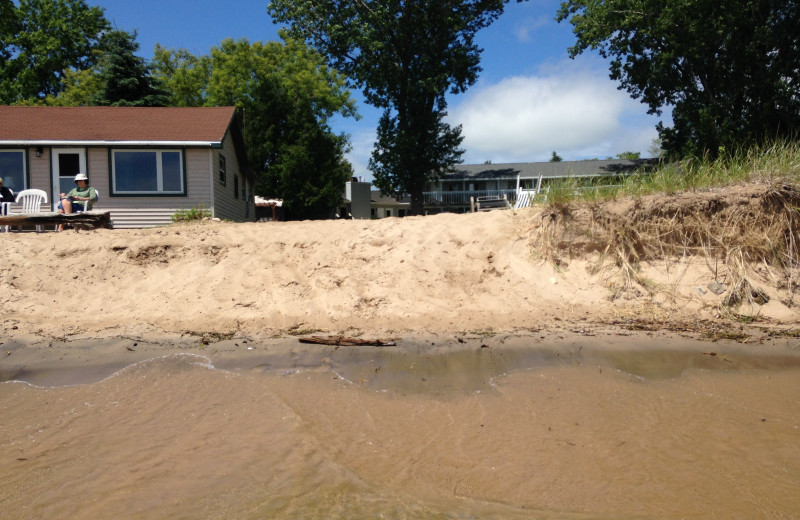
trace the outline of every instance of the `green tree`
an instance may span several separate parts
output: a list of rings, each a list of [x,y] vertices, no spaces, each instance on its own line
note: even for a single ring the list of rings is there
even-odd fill
[[[165,88],[169,94],[168,105],[182,107],[197,107],[206,105],[207,89],[210,81],[211,69],[211,56],[196,56],[184,49],[171,50],[156,44],[154,52],[154,57],[151,63],[152,72]]]
[[[147,62],[142,58],[133,54],[139,50],[139,45],[135,40],[137,35],[119,30],[114,30],[105,34],[101,41],[101,56],[96,67],[99,78],[101,89],[93,100],[92,105],[129,106],[165,106],[168,101],[167,92],[160,87],[159,83],[151,74]]]
[[[71,68],[64,71],[64,75],[61,79],[62,87],[62,91],[56,95],[49,95],[43,100],[35,102],[37,104],[43,104],[51,106],[91,106],[103,87],[99,76],[94,68],[83,70],[76,70]]]
[[[357,111],[341,74],[327,67],[321,56],[301,42],[293,41],[262,43],[227,39],[211,50],[210,56],[196,57],[184,50],[170,51],[158,47],[152,65],[155,74],[172,93],[172,103],[183,106],[204,106],[235,105],[244,111],[245,131],[250,165],[260,177],[256,188],[257,194],[283,198],[286,209],[291,218],[318,218],[328,216],[340,203],[345,182],[352,176],[352,168],[344,156],[349,149],[348,137],[332,133],[328,121],[336,114],[357,117]]]
[[[570,0],[562,2],[557,21],[570,20],[578,41],[569,51],[572,58],[588,49],[596,49],[604,57],[611,59],[610,76],[633,96],[648,105],[651,113],[660,114],[665,107],[672,107],[673,125],[670,129],[659,123],[658,128],[664,151],[673,156],[716,155],[720,149],[745,146],[770,138],[794,137],[800,126],[800,6],[793,0]]]
[[[562,157],[557,154],[556,151],[553,151],[552,154],[550,161],[551,162],[560,162],[563,160]]]
[[[104,34],[99,49],[94,51],[97,55],[96,64],[89,69],[83,70],[67,69],[62,80],[62,92],[55,96],[47,96],[43,103],[50,105],[69,106],[165,106],[169,103],[168,93],[161,87],[159,82],[151,73],[147,62],[134,54],[139,48],[135,34],[119,30],[113,30]]]
[[[363,92],[368,103],[384,110],[378,129],[378,139],[370,161],[375,185],[385,193],[411,196],[410,214],[421,214],[424,208],[423,191],[426,183],[437,179],[446,169],[460,161],[461,127],[453,128],[443,121],[446,111],[446,93],[462,93],[477,80],[481,50],[474,42],[477,31],[489,25],[501,15],[508,0],[423,0],[412,2],[401,0],[331,0],[315,2],[290,0],[270,0],[267,10],[275,21],[290,23],[289,34],[307,41],[328,58],[330,65],[350,78]]]
[[[629,160],[639,160],[640,158],[640,152],[625,151],[616,155],[617,160],[618,159]]]
[[[70,68],[77,71],[89,69],[94,63],[96,55],[93,51],[98,48],[101,36],[110,26],[104,16],[102,8],[88,6],[84,0],[0,0],[0,83],[0,104],[11,104],[41,100],[47,96],[58,94],[62,88],[61,80]]]

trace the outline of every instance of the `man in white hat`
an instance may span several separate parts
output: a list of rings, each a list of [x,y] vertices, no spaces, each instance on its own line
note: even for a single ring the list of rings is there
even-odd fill
[[[61,193],[60,196],[61,200],[58,207],[58,212],[64,214],[86,211],[90,209],[93,202],[95,202],[98,198],[97,194],[94,188],[88,186],[88,177],[83,173],[79,173],[75,176],[74,181],[77,187],[73,189],[67,194]],[[63,225],[59,225],[58,231],[63,230]]]

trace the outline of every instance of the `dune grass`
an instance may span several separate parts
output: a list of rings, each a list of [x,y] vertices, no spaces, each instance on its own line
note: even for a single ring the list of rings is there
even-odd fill
[[[800,183],[800,141],[794,142],[777,142],[767,145],[725,153],[715,159],[693,158],[682,161],[662,164],[653,171],[640,171],[617,181],[570,178],[560,179],[550,184],[547,196],[543,203],[549,206],[580,201],[600,201],[625,196],[641,196],[653,194],[673,195],[677,193],[707,189],[745,183],[775,183],[779,182]]]
[[[551,185],[543,206],[543,221],[535,247],[557,266],[566,255],[599,252],[602,264],[612,263],[623,270],[627,288],[635,284],[651,292],[638,274],[640,262],[656,260],[670,262],[674,259],[692,257],[704,259],[717,278],[726,280],[729,290],[722,302],[723,307],[732,308],[747,304],[752,308],[765,302],[764,292],[753,285],[754,269],[766,271],[770,280],[784,292],[787,305],[794,305],[794,295],[800,285],[800,145],[796,143],[777,143],[769,146],[728,154],[714,160],[690,160],[661,166],[654,171],[633,174],[613,185],[591,184],[579,179],[568,179]],[[737,185],[763,185],[757,194],[739,198],[723,188]],[[607,203],[618,199],[627,201],[626,211],[613,210]]]

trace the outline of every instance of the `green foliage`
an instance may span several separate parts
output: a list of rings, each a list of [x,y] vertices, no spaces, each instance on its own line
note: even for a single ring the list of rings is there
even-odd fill
[[[69,69],[77,71],[87,70],[94,64],[96,57],[94,51],[99,47],[101,34],[111,27],[100,7],[89,7],[84,0],[20,0],[16,2],[0,0],[0,104],[30,103],[43,100],[48,95],[55,96],[63,89],[61,80]]]
[[[344,185],[354,172],[344,156],[349,149],[348,139],[331,131],[327,121],[335,115],[358,117],[354,101],[350,96],[343,76],[327,66],[321,56],[301,42],[287,39],[283,42],[251,43],[245,39],[235,41],[227,38],[207,56],[196,57],[184,50],[171,51],[157,46],[152,65],[155,75],[171,92],[171,103],[181,106],[206,106],[235,105],[243,111],[249,163],[259,178],[256,188],[258,194],[283,199],[287,218],[326,218],[340,204]]]
[[[555,152],[557,151],[553,151],[552,154],[550,161],[551,162],[560,162],[564,159]]]
[[[285,215],[292,219],[309,219],[328,218],[332,215],[333,209],[340,205],[345,184],[353,175],[352,166],[343,158],[347,147],[347,139],[319,126],[309,112],[303,113],[299,111],[293,114],[284,114],[288,123],[285,128],[291,133],[274,148],[278,159],[266,170],[264,184],[269,187],[271,193],[280,193],[284,201]],[[305,124],[300,120],[305,119]]]
[[[195,56],[185,49],[171,50],[156,44],[154,52],[154,57],[151,63],[151,71],[169,93],[168,106],[187,107],[197,107],[204,106],[211,73],[211,56]]]
[[[640,158],[640,154],[641,153],[637,152],[625,151],[627,152],[623,152],[616,155],[616,158],[626,160],[639,160]]]
[[[135,40],[137,35],[118,30],[106,32],[101,41],[101,49],[102,53],[97,66],[99,81],[102,87],[93,101],[93,105],[128,106],[164,106],[168,100],[167,93],[159,86],[157,81],[151,75],[146,61],[134,54],[140,49]]]
[[[411,193],[413,202],[415,192],[422,193],[426,182],[436,177],[450,166],[459,162],[463,151],[458,148],[463,139],[459,128],[453,129],[441,120],[445,114],[441,112],[432,112],[424,114],[426,121],[415,123],[416,131],[404,130],[400,118],[391,115],[391,111],[386,109],[379,122],[377,143],[368,164],[374,175],[373,184],[384,193]],[[427,175],[401,176],[398,172],[414,172],[419,164],[426,164]]]
[[[706,158],[692,158],[679,162],[664,163],[652,171],[642,170],[624,178],[608,179],[590,179],[568,178],[550,182],[547,194],[547,204],[563,204],[575,200],[598,200],[611,199],[626,195],[637,197],[655,193],[672,194],[715,187],[722,187],[744,182],[787,183],[800,184],[800,143],[789,141],[776,141],[767,145],[759,145],[748,148],[741,148],[714,159]]]
[[[100,77],[94,68],[83,70],[77,70],[69,68],[65,71],[61,81],[63,90],[57,95],[49,95],[40,103],[51,106],[88,106],[92,105],[94,100],[103,87]]]
[[[672,106],[673,127],[658,126],[664,152],[673,157],[716,157],[721,148],[745,147],[772,139],[791,138],[800,130],[800,33],[800,6],[793,0],[582,0],[563,1],[557,20],[570,19],[578,42],[569,51],[573,57],[588,49],[597,49],[603,57],[611,58],[611,78],[619,81],[630,94],[648,105],[651,113],[660,114],[665,107]]]
[[[211,213],[210,210],[199,208],[190,208],[188,209],[181,209],[175,212],[171,217],[172,222],[186,222],[202,220],[211,217]]]
[[[310,43],[327,57],[330,65],[343,73],[362,89],[368,103],[385,110],[378,130],[379,138],[369,164],[375,175],[375,187],[396,196],[411,195],[411,214],[420,214],[423,209],[423,190],[426,182],[437,179],[444,169],[460,160],[461,127],[453,128],[443,122],[446,106],[445,93],[462,93],[475,82],[479,71],[480,48],[474,42],[477,31],[491,24],[503,11],[508,0],[425,0],[409,2],[401,0],[323,1],[270,0],[267,10],[274,20],[290,24],[289,34]]]
[[[69,68],[62,79],[63,91],[57,96],[48,96],[45,100],[45,104],[63,106],[164,106],[169,102],[167,92],[160,88],[158,80],[153,77],[145,60],[135,55],[139,48],[135,34],[117,30],[106,32],[102,37],[99,49],[94,52],[97,57],[95,65],[89,69],[78,71]]]

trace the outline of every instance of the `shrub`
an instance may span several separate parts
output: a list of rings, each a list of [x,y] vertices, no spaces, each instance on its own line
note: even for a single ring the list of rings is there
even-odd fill
[[[173,214],[171,218],[173,222],[186,222],[200,220],[211,217],[211,213],[210,210],[199,208],[191,208],[189,209],[180,209]]]

